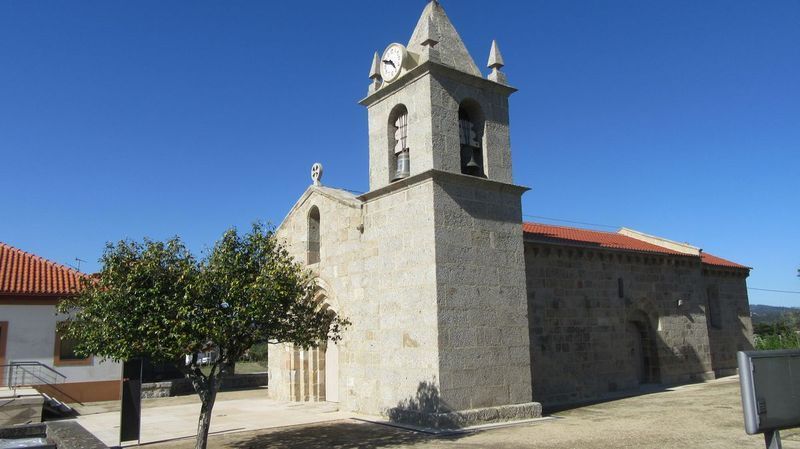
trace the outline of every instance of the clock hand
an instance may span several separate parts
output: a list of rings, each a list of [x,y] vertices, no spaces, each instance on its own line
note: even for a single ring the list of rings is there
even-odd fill
[[[390,64],[394,67],[396,67],[395,63],[393,61],[389,60],[383,60],[384,63]]]

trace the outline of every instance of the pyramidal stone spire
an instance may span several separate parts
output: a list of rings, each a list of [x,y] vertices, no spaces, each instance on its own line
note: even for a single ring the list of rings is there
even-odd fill
[[[505,64],[501,53],[497,44],[496,40],[493,40],[491,46],[489,58],[488,63],[488,68],[497,69],[502,68]]]
[[[494,39],[491,45],[488,63],[487,66],[493,70],[488,76],[488,79],[498,83],[507,85],[508,81],[505,73],[501,72],[500,70],[505,64],[503,58],[496,41]]]
[[[380,57],[378,52],[376,51],[374,55],[371,67],[369,74],[369,78],[375,80],[381,78],[380,71]]]
[[[442,64],[466,73],[482,77],[482,75],[455,28],[450,21],[443,8],[436,0],[429,2],[423,11],[407,47],[409,51],[419,54],[426,54],[425,47],[431,47],[431,40],[438,40],[434,47],[438,50],[439,62]]]
[[[377,91],[381,84],[380,63],[380,57],[378,52],[375,52],[369,74],[369,78],[372,80],[372,84],[370,85],[369,92],[370,93]]]

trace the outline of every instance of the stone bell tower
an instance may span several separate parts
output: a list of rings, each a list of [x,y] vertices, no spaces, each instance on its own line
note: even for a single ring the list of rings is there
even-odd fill
[[[403,177],[418,174],[432,169],[473,175],[505,183],[513,183],[509,131],[508,97],[517,90],[507,84],[505,75],[501,71],[503,60],[495,41],[491,46],[489,66],[492,70],[487,79],[483,77],[441,5],[431,0],[422,14],[407,47],[397,44],[390,45],[383,55],[375,54],[370,74],[373,80],[368,97],[360,102],[369,109],[370,189],[375,190]],[[398,172],[398,154],[404,167]]]
[[[446,425],[537,416],[541,407],[532,401],[530,350],[528,328],[521,204],[521,195],[528,189],[513,184],[509,124],[508,97],[516,90],[509,86],[502,71],[503,60],[495,41],[490,45],[489,75],[484,78],[439,2],[431,1],[425,8],[407,46],[394,43],[373,58],[368,96],[359,103],[367,107],[369,123],[370,191],[360,197],[364,201],[365,225],[362,243],[373,245],[390,270],[374,287],[372,301],[391,316],[381,330],[390,348],[394,334],[403,336],[389,355],[381,355],[382,378],[392,383],[378,389],[395,418],[435,425]],[[417,385],[416,397],[408,390]]]

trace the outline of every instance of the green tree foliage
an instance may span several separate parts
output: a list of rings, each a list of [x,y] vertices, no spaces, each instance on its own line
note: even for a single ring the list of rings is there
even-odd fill
[[[171,361],[176,363],[191,381],[202,402],[196,448],[205,449],[216,394],[229,368],[257,343],[291,343],[304,347],[315,346],[330,339],[337,341],[348,321],[323,309],[313,300],[315,285],[312,275],[295,262],[277,240],[272,231],[256,223],[250,231],[242,236],[234,229],[228,230],[203,259],[196,259],[178,237],[165,242],[148,240],[142,242],[124,241],[107,245],[101,260],[103,270],[93,278],[85,281],[79,294],[60,303],[59,311],[70,316],[61,329],[66,335],[79,341],[78,352],[120,361],[146,356],[155,361]],[[218,355],[203,370],[197,353],[211,351]]]
[[[800,348],[800,334],[798,334],[797,315],[790,315],[784,320],[772,323],[759,323],[754,325],[754,345],[756,350],[795,349]]]

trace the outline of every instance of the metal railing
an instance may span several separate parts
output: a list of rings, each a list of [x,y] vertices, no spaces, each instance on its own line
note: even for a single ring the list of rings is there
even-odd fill
[[[66,376],[49,366],[37,361],[32,361],[28,362],[15,362],[5,365],[0,365],[0,370],[6,373],[7,387],[16,393],[16,389],[20,387],[39,385],[53,385],[65,383]]]

